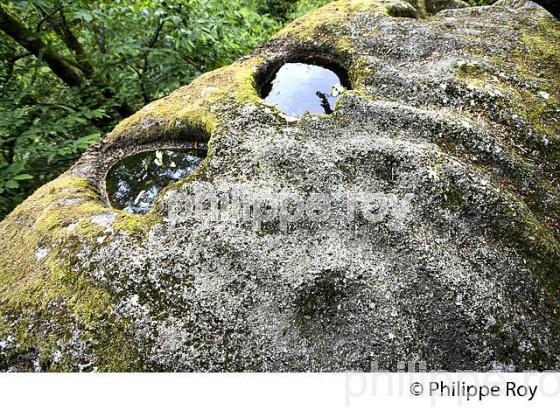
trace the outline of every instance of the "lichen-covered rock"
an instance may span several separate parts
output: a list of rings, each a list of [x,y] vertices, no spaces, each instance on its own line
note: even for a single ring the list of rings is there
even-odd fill
[[[487,370],[560,369],[560,24],[543,9],[530,3],[447,10],[428,16],[425,2],[346,0],[332,3],[291,24],[250,56],[205,76],[144,108],[120,124],[61,177],[39,189],[0,224],[0,370],[98,370],[271,371],[298,370],[326,371],[367,370],[377,361],[379,368],[395,369],[399,360],[425,360],[429,370]],[[207,146],[209,155],[195,173],[161,193],[153,210],[145,216],[131,215],[108,206],[103,179],[114,160],[148,148]],[[334,61],[347,70],[354,88],[340,96],[334,114],[289,118],[259,97],[258,88],[283,61]],[[199,191],[210,188],[223,194],[243,191],[253,203],[273,207],[287,198],[327,195],[331,202],[326,219],[310,211],[283,224],[273,217],[261,223],[214,213],[206,206],[177,220],[177,212]],[[371,196],[382,202],[360,201]]]

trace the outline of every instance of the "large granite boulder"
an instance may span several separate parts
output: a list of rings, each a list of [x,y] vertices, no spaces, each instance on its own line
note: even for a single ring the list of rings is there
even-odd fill
[[[0,224],[0,370],[342,371],[396,368],[398,361],[425,360],[428,370],[560,370],[560,24],[544,9],[528,1],[500,2],[496,6],[448,9],[432,15],[424,2],[345,0],[330,4],[292,23],[250,56],[201,77],[126,119],[63,175],[39,189]],[[135,215],[110,207],[104,178],[114,162],[141,151],[166,148],[208,149],[207,157],[192,175],[163,189],[149,214]],[[272,75],[285,62],[318,63],[343,73],[352,87],[341,95],[332,114],[289,117],[258,94]],[[239,219],[231,208],[214,209],[210,192],[219,193],[224,202],[238,192],[253,207]],[[298,197],[312,204],[296,215]],[[329,199],[328,209],[314,201],[321,196]],[[208,200],[195,202],[204,193]]]

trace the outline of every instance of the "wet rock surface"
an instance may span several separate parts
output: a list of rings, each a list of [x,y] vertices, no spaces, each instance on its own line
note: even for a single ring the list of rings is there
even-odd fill
[[[560,40],[557,21],[543,9],[526,2],[505,6],[452,9],[424,18],[394,17],[413,6],[399,1],[339,1],[293,23],[251,56],[201,78],[131,116],[81,158],[69,172],[42,188],[0,224],[0,368],[7,370],[364,371],[374,368],[395,370],[398,361],[425,360],[428,370],[560,370],[559,97]],[[200,128],[209,134],[208,156],[188,179],[167,187],[148,214],[139,216],[113,209],[104,199],[102,176],[112,157],[132,147],[195,141]],[[295,60],[303,54],[333,59],[346,68],[354,86],[340,97],[332,115],[304,115],[296,120],[261,98],[254,82],[273,65]],[[195,210],[191,199],[210,192],[228,205],[217,213],[210,195]],[[258,206],[246,215],[247,203]]]

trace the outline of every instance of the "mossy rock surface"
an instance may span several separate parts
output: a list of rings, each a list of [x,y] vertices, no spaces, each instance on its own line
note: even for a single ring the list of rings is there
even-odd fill
[[[201,77],[126,119],[61,177],[39,189],[0,224],[0,370],[73,371],[88,370],[111,371],[158,370],[183,371],[339,371],[396,368],[398,361],[425,360],[430,370],[560,370],[560,23],[543,9],[528,2],[500,2],[497,6],[451,9],[432,14],[425,1],[336,1],[292,23],[250,56]],[[118,159],[141,150],[173,147],[208,148],[208,157],[193,175],[163,190],[150,214],[138,217],[113,209],[107,204],[104,179],[109,167]],[[347,70],[354,88],[341,95],[333,114],[289,118],[258,96],[259,83],[284,61],[334,61]],[[172,217],[177,205],[208,186],[225,194],[237,189],[274,202],[293,195],[327,194],[332,200],[329,218],[323,222],[302,218],[284,228],[274,219],[255,230],[255,224],[201,212],[176,221]],[[370,193],[392,199],[391,210],[373,222],[361,216],[348,221],[348,202]]]

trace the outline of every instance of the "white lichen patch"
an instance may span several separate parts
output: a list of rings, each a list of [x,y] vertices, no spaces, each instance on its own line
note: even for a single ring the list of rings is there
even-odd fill
[[[46,257],[48,255],[49,251],[49,249],[43,247],[39,247],[41,248],[38,248],[35,254],[36,260],[39,261]]]
[[[110,228],[113,224],[114,223],[117,216],[117,214],[113,212],[109,213],[108,211],[108,213],[98,214],[100,215],[95,215],[90,217],[90,221],[105,228]]]

